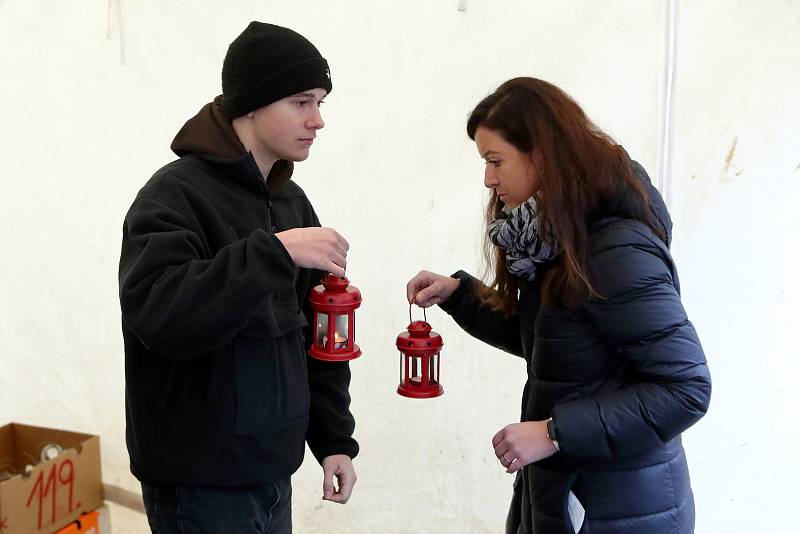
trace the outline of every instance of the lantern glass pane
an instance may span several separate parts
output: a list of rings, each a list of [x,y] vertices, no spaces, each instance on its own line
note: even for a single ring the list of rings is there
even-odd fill
[[[328,316],[327,314],[316,312],[316,345],[321,348],[325,347],[327,341],[328,321]]]
[[[430,383],[434,384],[438,383],[438,368],[439,352],[431,357],[429,367],[429,371]]]
[[[349,328],[348,315],[336,314],[335,321],[335,343],[334,348],[337,350],[346,349],[349,336]]]
[[[411,364],[410,381],[412,385],[418,386],[421,384],[420,369],[420,359],[417,357],[411,357]]]

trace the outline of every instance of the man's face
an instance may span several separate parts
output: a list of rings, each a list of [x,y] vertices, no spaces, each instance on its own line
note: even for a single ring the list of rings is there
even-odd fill
[[[252,148],[259,151],[264,157],[276,160],[281,159],[298,162],[308,158],[310,149],[318,130],[324,127],[319,107],[327,93],[324,89],[318,88],[309,90],[284,98],[252,112],[253,137],[257,146]]]

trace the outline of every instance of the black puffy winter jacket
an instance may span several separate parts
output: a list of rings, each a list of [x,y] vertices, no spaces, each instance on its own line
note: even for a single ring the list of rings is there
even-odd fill
[[[573,309],[541,305],[538,282],[522,282],[518,313],[508,318],[481,307],[474,293],[474,284],[481,283],[463,271],[453,275],[462,281],[457,291],[442,306],[469,334],[526,359],[529,377],[523,394],[521,421],[545,420],[553,416],[560,453],[525,467],[515,483],[515,496],[510,515],[513,531],[552,534],[574,532],[567,512],[567,496],[571,490],[587,511],[582,532],[625,534],[693,533],[694,505],[688,470],[680,434],[703,416],[709,405],[711,389],[710,376],[698,337],[682,306],[677,271],[668,248],[671,225],[666,208],[641,167],[635,164],[636,173],[647,183],[653,211],[667,235],[666,242],[635,217],[640,210],[630,200],[622,199],[592,222],[590,261],[596,290],[604,296]]]

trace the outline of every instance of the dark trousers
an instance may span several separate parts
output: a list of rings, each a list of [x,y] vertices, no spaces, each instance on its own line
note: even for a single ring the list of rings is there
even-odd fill
[[[253,488],[216,488],[193,486],[158,487],[142,484],[144,503],[151,531],[156,534],[291,534],[291,482],[289,476],[275,483]]]

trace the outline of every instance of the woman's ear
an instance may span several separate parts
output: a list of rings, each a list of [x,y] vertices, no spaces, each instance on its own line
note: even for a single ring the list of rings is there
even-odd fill
[[[530,158],[532,163],[540,173],[543,167],[543,158],[541,150],[538,148],[534,148],[530,154]]]
[[[539,188],[541,184],[541,178],[543,170],[543,158],[540,150],[537,147],[530,152],[527,159],[528,171],[530,178],[533,180],[535,189]]]
[[[528,155],[526,159],[526,173],[528,177],[531,195],[539,192],[542,186],[543,162],[542,152],[538,149],[533,149]]]

